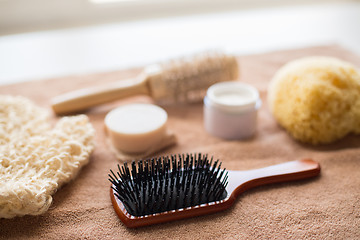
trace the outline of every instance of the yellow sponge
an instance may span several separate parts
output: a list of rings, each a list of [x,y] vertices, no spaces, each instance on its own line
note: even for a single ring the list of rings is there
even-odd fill
[[[339,139],[350,133],[360,134],[360,71],[349,63],[335,58],[327,57],[309,57],[296,60],[289,63],[284,66],[276,73],[269,86],[268,97],[270,109],[277,121],[296,139],[300,141],[316,145],[317,144],[329,143]]]

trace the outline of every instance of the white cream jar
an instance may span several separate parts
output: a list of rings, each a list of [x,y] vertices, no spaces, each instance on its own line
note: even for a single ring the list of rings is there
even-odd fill
[[[207,91],[207,93],[204,99],[204,124],[206,131],[215,136],[218,137],[231,140],[236,139],[242,139],[249,138],[255,134],[256,126],[257,112],[261,105],[261,101],[258,90],[250,85],[239,82],[223,82],[212,85]]]

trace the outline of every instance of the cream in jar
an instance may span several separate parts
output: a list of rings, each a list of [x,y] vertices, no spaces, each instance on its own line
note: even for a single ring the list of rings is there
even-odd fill
[[[204,99],[204,123],[206,131],[215,136],[226,139],[243,139],[248,138],[254,135],[256,127],[257,112],[261,105],[261,101],[258,90],[250,85],[244,83],[232,81],[234,82],[223,82],[212,85],[207,91],[207,93]]]

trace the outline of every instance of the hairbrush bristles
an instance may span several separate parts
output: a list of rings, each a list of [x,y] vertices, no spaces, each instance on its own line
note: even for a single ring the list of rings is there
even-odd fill
[[[58,114],[67,114],[82,110],[101,104],[137,95],[147,95],[151,97],[159,103],[164,104],[198,102],[202,100],[208,88],[215,83],[225,81],[232,81],[237,79],[239,74],[239,68],[236,58],[222,53],[214,52],[207,52],[187,57],[152,65],[145,68],[144,71],[135,78],[127,81],[122,81],[111,83],[102,88],[95,87],[78,90],[55,97],[52,101],[52,108]]]
[[[113,185],[114,195],[121,201],[128,212],[134,216],[144,216],[203,204],[223,200],[227,194],[225,189],[227,184],[228,174],[226,170],[221,168],[221,163],[217,160],[213,162],[213,157],[209,160],[207,155],[197,154],[188,154],[184,155],[175,155],[138,161],[137,163],[133,162],[130,168],[126,162],[122,166],[118,165],[118,171],[116,174],[110,169],[109,180]]]
[[[160,64],[158,64],[159,69],[161,69],[161,75],[153,75],[150,79],[150,83],[154,99],[162,103],[168,104],[166,103],[196,102],[203,99],[206,91],[212,84],[219,82],[237,80],[239,73],[238,64],[235,57],[218,52],[210,52],[201,53],[191,56],[177,59]]]

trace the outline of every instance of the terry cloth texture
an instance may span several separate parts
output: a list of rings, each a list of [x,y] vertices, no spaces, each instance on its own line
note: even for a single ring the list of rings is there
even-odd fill
[[[244,170],[263,167],[301,158],[312,158],[320,163],[322,168],[321,176],[314,179],[288,183],[276,184],[255,188],[240,195],[234,206],[226,211],[204,216],[136,229],[127,229],[118,218],[112,207],[109,195],[110,184],[107,179],[109,168],[114,169],[118,161],[106,144],[103,120],[107,112],[125,102],[151,102],[147,97],[138,97],[101,106],[93,109],[87,113],[96,130],[96,147],[89,162],[71,183],[63,186],[53,197],[53,204],[44,215],[19,217],[12,219],[0,219],[0,239],[360,239],[360,136],[350,135],[329,145],[315,147],[297,142],[282,128],[276,122],[270,113],[266,102],[268,83],[278,69],[287,62],[302,57],[317,55],[332,56],[348,61],[359,67],[360,58],[337,46],[326,46],[239,57],[241,72],[240,80],[253,85],[259,90],[264,103],[259,112],[258,118],[257,133],[253,138],[245,141],[227,141],[208,135],[203,126],[203,104],[164,107],[168,114],[168,128],[174,132],[178,141],[177,145],[165,150],[162,154],[193,152],[207,153],[221,159],[225,168],[233,170]],[[29,98],[41,106],[50,108],[50,99],[56,95],[84,87],[100,85],[120,79],[135,76],[141,69],[31,82],[0,87],[0,93],[21,95]]]

